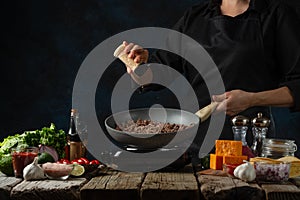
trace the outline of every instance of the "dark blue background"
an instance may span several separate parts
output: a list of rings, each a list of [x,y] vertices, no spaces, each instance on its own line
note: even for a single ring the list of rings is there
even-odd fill
[[[49,126],[52,121],[57,127],[66,131],[69,125],[69,117],[71,106],[72,89],[76,74],[81,64],[90,51],[100,43],[109,37],[126,30],[139,27],[152,26],[171,28],[182,15],[187,8],[201,1],[199,0],[154,0],[150,1],[142,0],[105,0],[73,1],[69,0],[61,1],[46,0],[26,1],[8,1],[2,2],[1,9],[1,101],[0,141],[9,134],[21,133],[25,130],[39,129],[44,126]],[[274,113],[278,137],[293,138],[298,137],[298,144],[300,147],[300,119],[299,114],[290,114],[287,109],[276,109]],[[125,72],[125,68],[109,68],[99,84],[107,89],[98,91],[96,100],[101,104],[98,108],[100,120],[109,114],[110,99],[109,92],[112,83]],[[147,104],[155,103],[157,95],[149,96]],[[289,0],[290,3],[298,4],[296,0]]]

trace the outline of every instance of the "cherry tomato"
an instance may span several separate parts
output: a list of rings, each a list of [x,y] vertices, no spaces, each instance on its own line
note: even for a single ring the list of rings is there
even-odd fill
[[[84,161],[84,164],[89,164],[89,160],[87,158],[81,157],[83,158],[79,158]]]
[[[225,167],[225,171],[229,174],[233,176],[234,176],[234,171],[236,167],[240,165],[241,164],[224,164],[223,168],[224,167]]]
[[[85,163],[84,160],[80,159],[75,159],[71,161],[71,164],[77,164],[75,163],[82,165],[86,164]]]
[[[64,164],[70,164],[70,161],[67,159],[61,158],[63,159],[58,160],[57,163]]]
[[[101,163],[97,160],[93,160],[89,162],[90,166],[91,164],[95,164],[99,165]]]

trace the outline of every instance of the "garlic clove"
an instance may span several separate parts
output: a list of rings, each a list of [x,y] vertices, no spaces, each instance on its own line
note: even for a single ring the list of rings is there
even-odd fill
[[[23,170],[23,178],[26,180],[34,180],[45,179],[46,177],[44,173],[44,171],[38,164],[38,157],[35,157],[33,162],[25,167]]]

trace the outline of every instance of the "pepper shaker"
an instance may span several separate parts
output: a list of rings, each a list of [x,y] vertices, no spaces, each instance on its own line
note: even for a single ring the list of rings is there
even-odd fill
[[[246,136],[248,128],[249,122],[249,118],[246,117],[242,115],[238,115],[231,119],[232,125],[233,136],[234,134],[234,140],[238,141],[242,141],[242,154],[248,156],[248,158],[250,158],[254,157],[254,155],[252,151],[248,145],[246,140]]]
[[[256,118],[253,118],[251,122],[252,122],[253,143],[253,144],[251,148],[255,156],[261,156],[262,154],[262,148],[264,140],[266,137],[268,129],[268,127],[270,123],[270,119],[267,118],[262,116],[262,113],[258,113]]]
[[[246,135],[248,128],[249,123],[249,119],[247,117],[240,115],[233,117],[231,122],[233,126],[232,127],[233,132],[234,136],[234,140],[241,141],[242,141],[243,145],[247,145],[246,139]]]

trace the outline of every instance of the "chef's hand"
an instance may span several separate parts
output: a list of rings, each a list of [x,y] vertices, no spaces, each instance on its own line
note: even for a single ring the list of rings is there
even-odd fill
[[[149,55],[149,54],[148,50],[144,49],[140,46],[133,43],[129,43],[126,41],[124,41],[123,44],[125,47],[125,49],[124,50],[127,55],[128,53],[128,58],[132,59],[137,63],[147,63]],[[130,75],[132,73],[132,69],[128,66],[125,67],[127,67],[127,71]]]
[[[217,113],[219,111],[225,111],[227,115],[232,116],[236,115],[241,112],[252,106],[251,103],[250,97],[252,93],[247,92],[242,90],[233,90],[231,91],[225,92],[224,94],[218,95],[213,95],[212,97],[213,101],[219,102],[219,103],[216,109]]]

